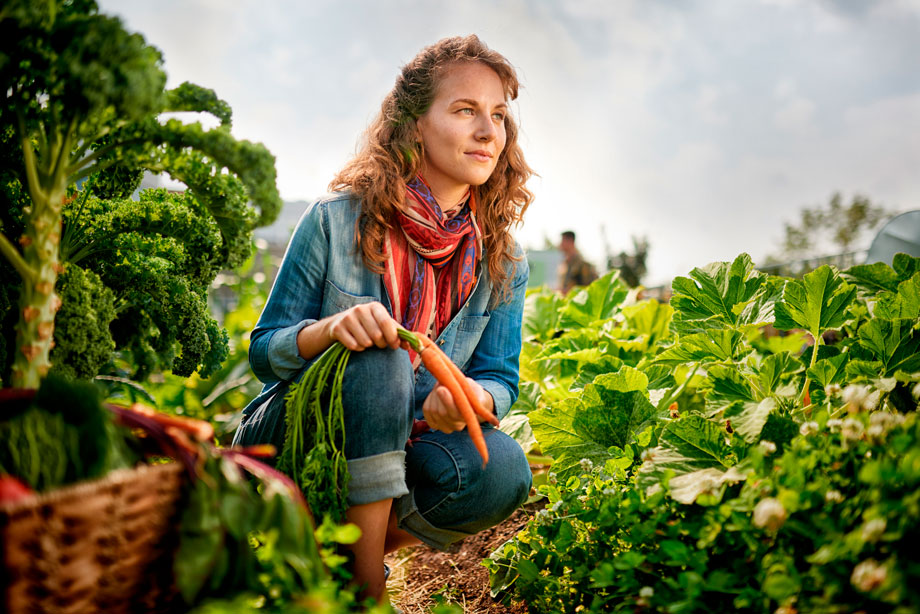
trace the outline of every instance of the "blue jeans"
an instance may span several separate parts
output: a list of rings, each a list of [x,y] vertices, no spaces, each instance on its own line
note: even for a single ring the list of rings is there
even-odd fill
[[[528,496],[532,475],[524,453],[515,440],[490,425],[483,424],[483,433],[489,452],[489,464],[483,469],[481,459],[466,430],[449,434],[430,430],[406,445],[415,416],[414,374],[406,351],[371,348],[351,355],[345,374],[343,392],[345,427],[345,450],[350,476],[348,504],[355,505],[392,498],[399,527],[431,546],[442,549],[452,543],[498,523],[508,517]],[[280,450],[284,440],[284,397],[288,386],[283,386],[275,395],[244,418],[234,438],[234,444],[245,445],[272,443]]]

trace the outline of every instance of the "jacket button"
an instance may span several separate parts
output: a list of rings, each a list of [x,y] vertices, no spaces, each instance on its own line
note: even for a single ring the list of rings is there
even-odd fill
[[[445,341],[444,339],[440,339],[438,342],[439,345],[443,346]]]

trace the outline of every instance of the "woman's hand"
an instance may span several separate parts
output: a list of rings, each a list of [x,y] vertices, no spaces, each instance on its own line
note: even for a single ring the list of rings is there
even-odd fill
[[[337,341],[352,351],[360,351],[373,346],[380,348],[390,347],[394,349],[400,347],[400,340],[397,333],[398,323],[390,315],[384,306],[377,301],[358,305],[323,319],[300,330],[297,337],[298,350],[303,358],[309,359],[323,351]]]
[[[381,348],[389,347],[396,350],[401,344],[397,332],[399,325],[380,302],[373,302],[355,306],[321,321],[325,326],[330,343],[338,341],[348,349],[354,351],[359,351],[374,346]]]
[[[423,404],[423,415],[430,428],[446,433],[460,431],[466,428],[466,423],[457,407],[449,390],[441,385],[436,385],[425,400]],[[479,398],[483,407],[489,411],[494,411],[494,399],[481,385],[471,378],[466,378]]]

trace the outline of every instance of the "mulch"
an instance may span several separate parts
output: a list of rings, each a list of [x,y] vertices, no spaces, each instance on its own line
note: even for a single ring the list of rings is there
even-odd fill
[[[543,504],[538,502],[518,509],[503,523],[454,544],[446,551],[442,552],[423,546],[404,549],[387,556],[386,561],[393,571],[388,584],[391,600],[407,614],[427,614],[436,603],[436,596],[445,602],[461,605],[465,614],[527,614],[528,610],[525,603],[502,604],[490,596],[488,570],[480,563],[497,548],[516,535]]]

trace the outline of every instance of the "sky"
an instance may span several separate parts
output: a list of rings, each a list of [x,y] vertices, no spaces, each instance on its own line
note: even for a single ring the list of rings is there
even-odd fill
[[[646,237],[650,245],[645,286],[660,285],[709,262],[730,260],[745,251],[758,263],[779,248],[785,222],[796,222],[801,207],[825,204],[836,190],[846,200],[859,193],[895,212],[920,209],[920,0],[467,0],[447,3],[436,0],[99,0],[103,12],[117,15],[162,51],[170,88],[187,80],[213,89],[234,108],[233,135],[264,144],[276,157],[279,190],[285,201],[310,200],[325,193],[331,177],[355,152],[363,132],[401,69],[421,48],[444,37],[474,33],[514,64],[524,87],[511,109],[521,128],[520,142],[529,165],[539,174],[528,183],[536,197],[516,235],[526,249],[541,249],[566,229],[574,230],[583,255],[603,270],[606,253],[632,250],[632,237]]]

